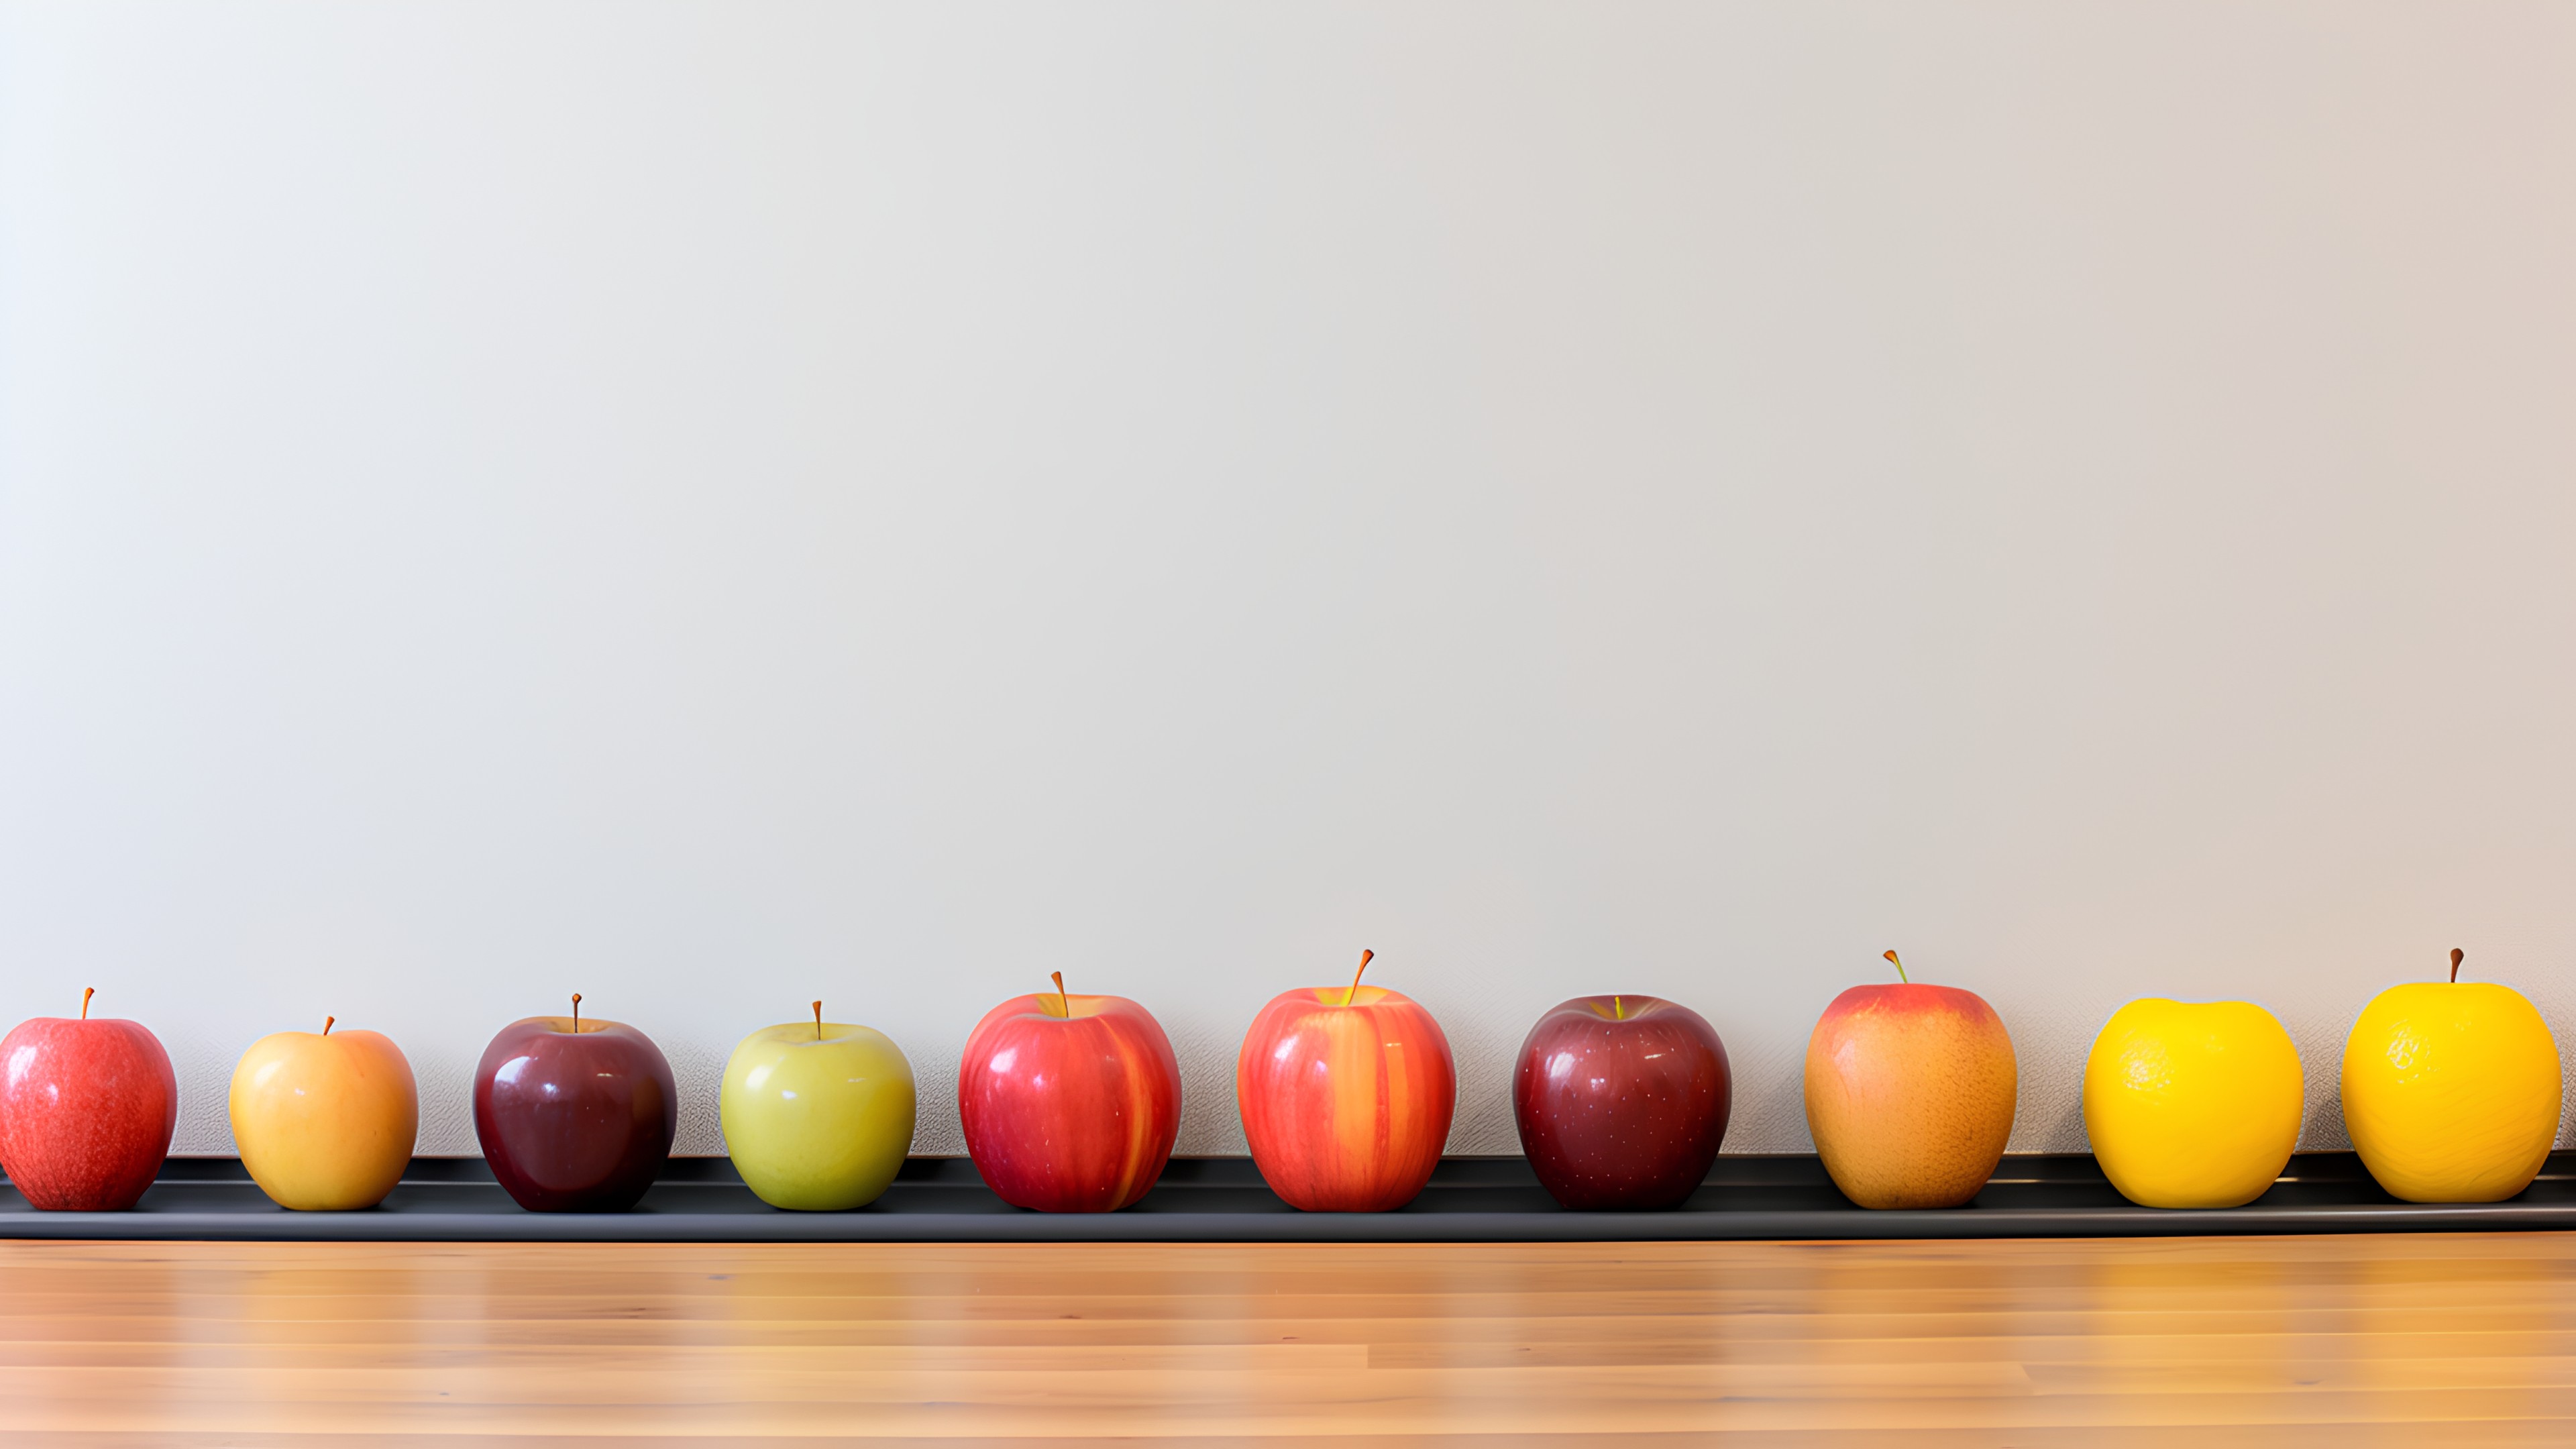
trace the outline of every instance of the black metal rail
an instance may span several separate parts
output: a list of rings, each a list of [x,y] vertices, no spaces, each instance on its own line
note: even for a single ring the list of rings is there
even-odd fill
[[[1580,1213],[1558,1209],[1519,1158],[1448,1158],[1420,1198],[1397,1213],[1301,1214],[1270,1193],[1247,1158],[1177,1158],[1144,1201],[1120,1214],[1049,1215],[1013,1209],[992,1196],[966,1159],[914,1158],[879,1203],[851,1212],[803,1213],[774,1210],[751,1195],[725,1159],[676,1159],[636,1211],[619,1214],[534,1214],[517,1208],[478,1159],[418,1159],[385,1205],[358,1213],[291,1213],[275,1207],[233,1159],[173,1159],[136,1209],[121,1213],[38,1213],[13,1190],[0,1187],[0,1237],[133,1240],[1143,1242],[1599,1241],[2207,1235],[2449,1230],[2576,1229],[2576,1153],[2554,1153],[2540,1180],[2514,1201],[2483,1205],[2414,1205],[2388,1198],[2349,1153],[2300,1154],[2265,1197],[2241,1209],[2162,1211],[2127,1204],[2086,1155],[2010,1156],[1974,1204],[1950,1211],[1869,1211],[1853,1207],[1833,1188],[1814,1156],[1722,1156],[1703,1188],[1681,1209],[1648,1213]]]

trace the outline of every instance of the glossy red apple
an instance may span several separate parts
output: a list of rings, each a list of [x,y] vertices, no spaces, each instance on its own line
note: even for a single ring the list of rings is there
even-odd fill
[[[622,1023],[579,1017],[577,993],[571,1018],[537,1017],[513,1022],[494,1037],[482,1057],[473,1083],[476,1135],[495,1178],[521,1207],[534,1211],[611,1212],[628,1210],[646,1193],[666,1164],[676,1128],[677,1095],[673,1074],[663,1054],[643,1032]]]
[[[1290,1204],[1307,1211],[1386,1211],[1402,1207],[1424,1188],[1447,1140],[1456,1101],[1456,1072],[1446,1037],[1428,1011],[1400,993],[1360,985],[1357,972],[1348,988],[1302,988],[1282,993],[1265,1006],[1245,1037],[1238,1060],[1237,1089],[1240,1114],[1255,1163],[1271,1189]],[[1374,955],[1363,952],[1361,973]]]
[[[1731,1073],[1722,1041],[1708,1021],[1686,1007],[1653,997],[1613,996],[1571,999],[1543,1015],[1521,1047],[1514,1083],[1515,1118],[1526,1156],[1540,1181],[1564,1208],[1584,1210],[1673,1208],[1701,1186],[1719,1151],[1731,1107]]]
[[[94,989],[84,989],[79,1019],[35,1018],[22,1023],[0,1041],[0,1168],[33,1207],[46,1210],[113,1211],[129,1209],[152,1184],[173,1139],[178,1093],[171,1061],[156,1037],[138,1023],[121,1019],[91,1019],[87,1012]]]
[[[1170,1156],[1179,1126],[1181,1091],[1177,1059],[1159,1022],[1137,1002],[1118,996],[1069,996],[1056,972],[1056,991],[1015,997],[988,1012],[970,1034],[959,1068],[958,1101],[966,1148],[981,1176],[998,1196],[1015,1206],[1049,1212],[1107,1212],[1130,1206],[1153,1188]]]

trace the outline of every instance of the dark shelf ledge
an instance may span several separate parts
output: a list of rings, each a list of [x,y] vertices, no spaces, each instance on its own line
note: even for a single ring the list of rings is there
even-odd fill
[[[2397,1202],[2380,1190],[2351,1153],[2301,1154],[2264,1198],[2242,1209],[2162,1211],[2127,1204],[2086,1155],[2011,1156],[1972,1205],[1948,1211],[1862,1211],[1840,1197],[1813,1156],[1725,1156],[1683,1208],[1653,1213],[1572,1213],[1556,1207],[1520,1158],[1448,1158],[1420,1198],[1403,1210],[1380,1214],[1298,1213],[1269,1191],[1247,1158],[1177,1158],[1144,1201],[1120,1214],[1049,1215],[1014,1209],[994,1198],[966,1159],[915,1158],[876,1205],[843,1213],[795,1213],[769,1208],[750,1193],[725,1159],[676,1159],[636,1211],[620,1214],[536,1214],[517,1209],[478,1159],[418,1159],[382,1207],[355,1213],[290,1213],[274,1206],[233,1159],[173,1159],[136,1209],[121,1213],[48,1213],[32,1210],[14,1189],[0,1188],[0,1237],[57,1239],[478,1241],[1285,1242],[1530,1241],[2042,1237],[2576,1229],[2576,1153],[2554,1153],[2540,1180],[2518,1198],[2500,1204],[2431,1206]]]

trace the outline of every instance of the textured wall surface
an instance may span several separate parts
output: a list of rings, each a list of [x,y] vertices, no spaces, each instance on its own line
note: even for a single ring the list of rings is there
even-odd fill
[[[1186,1151],[1238,1151],[1230,1068],[1238,1034],[1275,991],[1344,980],[1359,948],[1447,1025],[1464,1075],[1456,1150],[1509,1151],[1508,1056],[1545,1006],[1592,989],[1672,995],[1719,1024],[1741,1078],[1731,1149],[1800,1149],[1799,1056],[1816,1014],[1887,949],[1996,1003],[2022,1052],[2021,1149],[2080,1148],[2079,1064],[2108,1012],[2136,995],[2251,996],[2281,1013],[2309,1064],[2310,1145],[2340,1142],[2333,1064],[2361,1004],[2461,947],[2576,1034],[2576,267],[2576,10],[2549,4],[1300,4],[75,6],[0,8],[0,1016],[69,1012],[86,984],[170,1043],[187,1090],[180,1149],[221,1153],[229,1066],[262,1033],[340,1019],[393,1033],[421,1071],[427,1152],[472,1151],[465,1081],[491,1031],[575,992],[657,1037],[690,1091],[681,1149],[720,1151],[711,1090],[732,1042],[819,997],[903,1042],[924,1079],[923,1150],[955,1150],[954,1055],[981,1011],[1054,971],[1153,1007],[1187,1070]]]

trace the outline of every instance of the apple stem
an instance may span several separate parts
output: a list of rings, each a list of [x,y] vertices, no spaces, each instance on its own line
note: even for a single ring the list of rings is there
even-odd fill
[[[91,999],[95,992],[95,987],[86,987],[84,991],[81,1007],[81,1020],[86,1020]]]
[[[1353,980],[1345,995],[1345,1007],[1354,1004],[1361,977],[1374,955],[1373,950],[1363,949],[1358,968],[1354,974]]]
[[[1614,995],[1614,1019],[1624,1020],[1624,1005],[1622,997]]]
[[[1069,1020],[1069,999],[1064,988],[1061,971],[1051,973],[1051,977],[1056,987],[1059,998],[1059,1014],[1061,1018]]]
[[[2451,960],[2450,981],[2456,984],[2459,971],[2464,958],[2464,950],[2455,947],[2451,951],[2450,956]]]
[[[326,1022],[321,1034],[326,1037],[336,1021],[336,1017],[326,1015]]]
[[[816,1025],[818,1042],[823,1039],[822,1002],[818,1000],[812,1003],[812,1007]]]
[[[582,995],[576,992],[571,995],[573,1030],[573,1034],[579,1034],[580,1029],[579,1018],[579,1006],[582,1000]]]
[[[1897,952],[1891,949],[1883,953],[1885,958],[1895,966],[1898,971],[1901,983],[1910,984],[1910,980],[1907,976]]]

